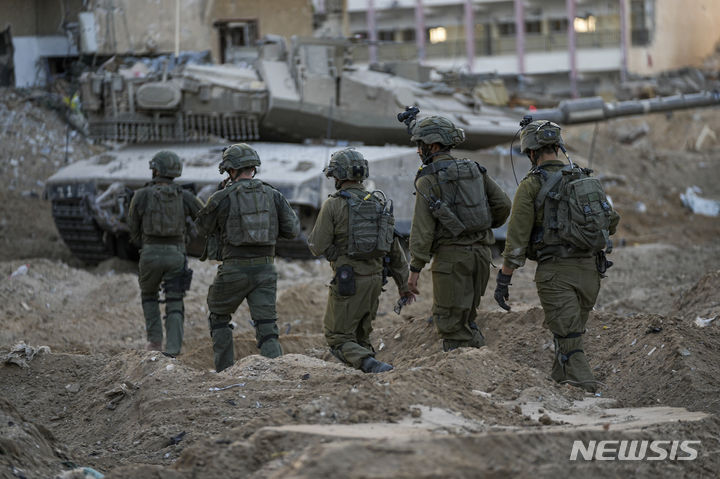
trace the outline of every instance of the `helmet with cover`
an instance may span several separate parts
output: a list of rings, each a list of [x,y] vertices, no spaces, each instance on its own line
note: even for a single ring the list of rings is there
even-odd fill
[[[224,149],[219,167],[220,174],[230,169],[234,169],[239,170],[245,168],[254,166],[257,167],[261,165],[261,162],[258,153],[251,147],[243,142],[238,144],[234,144]]]
[[[465,141],[465,134],[464,130],[455,126],[451,121],[444,117],[440,116],[430,116],[418,121],[413,128],[411,140],[415,142],[420,141],[428,145],[436,143],[452,148]]]
[[[164,150],[159,152],[153,156],[149,163],[150,170],[157,170],[157,176],[171,178],[181,177],[182,171],[182,163],[177,154],[171,151]]]
[[[368,178],[369,174],[369,167],[368,162],[361,153],[352,148],[347,148],[334,152],[331,156],[329,164],[324,170],[326,177],[333,177],[337,180],[341,180],[362,181]]]
[[[561,136],[561,130],[560,126],[553,122],[545,120],[536,120],[523,127],[520,134],[521,146],[521,152],[526,154],[531,150],[537,150],[545,146],[556,145],[565,145]]]

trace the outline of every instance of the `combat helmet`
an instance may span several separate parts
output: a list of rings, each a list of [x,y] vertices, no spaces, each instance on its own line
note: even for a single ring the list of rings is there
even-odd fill
[[[561,134],[561,129],[559,125],[553,122],[545,120],[535,120],[523,127],[520,134],[521,146],[521,153],[527,154],[529,150],[538,150],[544,146],[555,145],[560,146],[564,144]]]
[[[412,133],[411,141],[415,142],[420,141],[428,145],[438,143],[451,148],[456,146],[465,141],[465,134],[464,130],[455,126],[451,121],[444,117],[440,116],[430,116],[418,121],[413,128]]]
[[[223,152],[221,161],[219,165],[219,170],[221,174],[230,169],[241,169],[253,166],[257,167],[261,165],[261,162],[258,153],[251,147],[243,142],[238,144],[234,144],[224,149]]]
[[[150,170],[157,170],[157,175],[161,177],[174,178],[180,177],[182,173],[182,163],[177,154],[171,151],[164,150],[159,152],[153,156],[149,163]]]
[[[323,170],[327,178],[332,177],[338,180],[362,181],[368,178],[369,174],[369,167],[368,162],[361,153],[352,148],[347,148],[334,152],[331,156],[329,165]]]

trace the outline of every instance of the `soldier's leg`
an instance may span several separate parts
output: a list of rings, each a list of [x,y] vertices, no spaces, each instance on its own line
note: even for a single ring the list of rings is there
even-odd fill
[[[583,337],[587,316],[586,303],[587,299],[583,299],[582,284],[588,282],[582,277],[587,273],[568,260],[539,264],[535,279],[545,315],[545,324],[554,335],[555,353],[551,377],[558,382],[575,385],[594,392],[596,383],[585,354],[583,346]],[[597,289],[593,296],[597,297]]]
[[[215,368],[218,373],[234,364],[234,348],[231,322],[231,315],[245,298],[245,293],[250,287],[250,281],[248,276],[241,267],[225,264],[218,266],[218,271],[213,283],[209,288],[207,301],[210,312],[209,321],[210,334],[212,338]]]
[[[182,250],[179,247],[173,259],[168,255],[169,269],[163,280],[163,288],[166,302],[165,307],[165,325],[166,339],[165,352],[172,356],[178,355],[181,351],[184,328],[183,277],[186,258]]]
[[[491,256],[490,247],[484,246],[478,247],[473,250],[475,264],[474,273],[472,276],[474,289],[472,307],[469,313],[469,324],[473,337],[469,345],[478,348],[485,346],[485,340],[483,335],[476,322],[477,312],[481,299],[485,292],[490,276],[489,268]]]
[[[374,352],[375,351],[370,340],[370,335],[373,329],[372,324],[376,317],[379,304],[379,297],[382,291],[382,274],[361,277],[362,288],[367,288],[367,314],[362,317],[358,324],[356,332],[356,342],[364,348]]]
[[[247,301],[255,327],[257,344],[261,355],[270,358],[275,358],[282,355],[283,351],[279,341],[279,331],[277,325],[276,300],[277,288],[277,272],[273,264],[251,266],[252,270],[251,276],[254,287],[247,295]]]
[[[146,336],[149,348],[160,350],[162,347],[163,333],[158,291],[162,279],[161,258],[158,252],[150,244],[142,248],[140,256],[138,281],[141,292],[141,298],[146,330]]]
[[[357,343],[358,329],[363,318],[369,319],[369,312],[372,301],[369,296],[373,293],[371,286],[373,281],[371,276],[356,276],[356,293],[351,296],[340,296],[336,283],[330,285],[327,307],[324,319],[324,331],[327,342],[333,354],[343,362],[355,368],[361,368],[364,359],[368,357],[374,357],[374,351]]]
[[[461,347],[471,346],[475,336],[470,326],[471,314],[475,289],[473,277],[473,265],[472,252],[458,249],[437,252],[431,268],[433,285],[433,316],[437,331],[443,342],[443,350],[448,351]]]

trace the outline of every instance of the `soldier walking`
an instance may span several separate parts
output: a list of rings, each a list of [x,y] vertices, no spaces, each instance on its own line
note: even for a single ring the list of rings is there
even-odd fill
[[[232,333],[231,317],[243,300],[247,299],[256,334],[257,346],[263,356],[273,358],[281,356],[283,352],[278,339],[276,304],[277,274],[274,263],[276,242],[278,238],[294,239],[300,232],[300,222],[284,196],[271,186],[254,178],[261,163],[258,153],[246,144],[234,144],[224,150],[219,167],[221,174],[227,172],[230,176],[223,189],[213,194],[198,215],[197,224],[199,232],[209,237],[203,258],[222,260],[213,283],[208,290],[209,324],[213,347],[215,368],[218,373],[234,364],[234,349]]]
[[[379,298],[386,275],[391,275],[405,304],[415,300],[407,285],[408,271],[406,258],[401,246],[394,234],[394,218],[392,212],[392,203],[379,191],[370,192],[364,188],[363,182],[369,175],[368,161],[358,151],[348,148],[333,153],[328,166],[324,171],[328,178],[334,178],[337,192],[324,202],[308,240],[308,246],[314,255],[324,255],[331,265],[334,275],[330,285],[328,300],[324,320],[324,333],[332,353],[343,362],[366,373],[378,373],[392,370],[393,366],[375,359],[375,351],[370,341],[370,335],[379,304]]]
[[[139,276],[142,306],[146,324],[147,341],[146,350],[162,350],[163,332],[158,294],[161,284],[165,294],[165,325],[166,335],[165,354],[175,357],[180,353],[183,339],[184,307],[183,298],[190,285],[192,270],[188,269],[185,245],[187,226],[202,207],[202,202],[190,192],[174,182],[174,178],[180,177],[182,173],[182,162],[173,151],[160,151],[150,161],[152,180],[149,185],[135,192],[130,205],[129,222],[131,241],[140,247]]]
[[[413,293],[418,294],[417,282],[422,269],[432,258],[433,318],[439,335],[443,342],[443,350],[448,351],[461,347],[482,347],[486,343],[476,323],[477,308],[488,284],[491,255],[490,245],[495,241],[491,228],[502,226],[510,212],[511,202],[507,195],[487,173],[486,169],[474,161],[455,158],[449,151],[465,140],[464,131],[442,116],[431,116],[416,122],[412,130],[411,140],[416,142],[419,155],[423,164],[415,178],[416,200],[410,235],[410,265],[409,288]]]
[[[620,217],[611,207],[598,180],[590,177],[591,170],[578,167],[571,162],[568,166],[558,158],[558,150],[564,148],[559,125],[548,121],[521,122],[521,151],[527,155],[533,165],[530,172],[520,183],[515,195],[508,227],[503,265],[497,276],[495,299],[501,307],[508,310],[509,288],[514,270],[524,266],[526,258],[538,262],[534,279],[545,317],[544,324],[554,335],[555,354],[551,376],[556,382],[572,384],[594,393],[597,386],[583,349],[583,336],[590,311],[596,302],[603,274],[612,263],[606,260],[605,254],[613,249],[609,236],[615,232]]]

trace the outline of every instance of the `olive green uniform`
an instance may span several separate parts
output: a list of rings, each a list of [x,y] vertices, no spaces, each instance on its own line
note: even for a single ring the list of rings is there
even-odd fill
[[[353,268],[355,280],[355,295],[340,296],[336,279],[331,282],[324,322],[324,334],[333,354],[339,359],[353,367],[360,368],[364,358],[376,356],[370,341],[372,323],[376,316],[380,294],[382,290],[383,258],[378,258],[365,260],[353,259],[347,256],[349,230],[349,209],[346,199],[332,195],[322,206],[313,229],[308,238],[308,245],[313,255],[324,255],[330,262],[334,275],[339,267],[348,265]],[[409,291],[407,283],[408,275],[407,262],[399,240],[395,238],[389,255],[390,261],[389,265],[390,273],[398,288],[401,295]],[[344,183],[339,190],[347,190],[363,196],[369,193],[359,183]]]
[[[594,306],[599,292],[601,276],[597,269],[595,257],[592,252],[582,251],[569,252],[561,246],[547,246],[540,242],[532,242],[531,238],[534,228],[539,229],[543,224],[543,208],[535,209],[535,199],[542,188],[542,180],[535,167],[520,183],[515,195],[508,227],[506,245],[504,252],[504,266],[515,269],[523,266],[527,258],[539,261],[534,278],[545,317],[544,324],[554,335],[556,351],[551,377],[558,382],[568,382],[594,392],[596,383],[583,349],[583,335],[590,311]],[[543,163],[541,168],[550,173],[560,170],[566,165],[561,161],[554,160]],[[609,230],[610,234],[614,234],[620,217],[613,211]]]
[[[129,221],[131,240],[134,244],[141,245],[139,267],[139,281],[143,311],[146,323],[147,340],[151,343],[162,343],[163,332],[158,295],[161,282],[165,291],[165,304],[166,314],[165,319],[166,341],[165,352],[172,355],[180,354],[183,337],[184,309],[183,301],[184,291],[178,286],[186,266],[185,235],[167,236],[152,236],[143,231],[143,218],[147,215],[164,214],[160,211],[151,211],[150,195],[161,185],[173,184],[172,179],[156,178],[150,185],[135,192],[130,206]],[[194,219],[202,206],[202,202],[189,191],[182,190],[183,215],[168,220],[176,223],[183,232],[188,218]]]
[[[232,335],[231,317],[243,300],[247,301],[255,328],[258,347],[262,355],[270,358],[282,355],[282,349],[278,340],[276,300],[277,273],[274,265],[275,245],[278,237],[289,239],[296,237],[300,231],[300,223],[294,211],[280,192],[256,179],[239,179],[210,197],[206,206],[199,212],[196,224],[200,233],[209,237],[205,256],[222,261],[213,283],[209,288],[207,302],[210,311],[209,324],[213,344],[215,368],[219,372],[234,364],[234,349]],[[270,231],[256,231],[251,234],[265,236],[262,240],[238,245],[232,230],[228,230],[228,222],[231,218],[231,194],[251,195],[263,191],[273,200],[269,202]]]
[[[481,347],[486,343],[475,322],[476,311],[488,283],[491,258],[490,246],[496,242],[491,229],[473,233],[462,233],[455,237],[434,217],[427,199],[431,197],[442,198],[437,175],[431,174],[417,178],[416,184],[417,193],[410,237],[411,270],[420,271],[432,258],[433,316],[439,336],[443,339],[444,350],[464,346]],[[502,226],[510,213],[511,203],[507,195],[488,174],[483,173],[483,182],[492,218],[492,228]],[[444,153],[435,156],[433,162],[454,159],[451,155]]]

